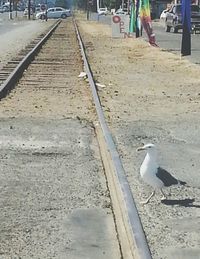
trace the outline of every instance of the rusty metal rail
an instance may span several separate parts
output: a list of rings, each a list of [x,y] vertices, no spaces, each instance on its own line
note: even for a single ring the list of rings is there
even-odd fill
[[[10,61],[6,66],[6,72],[4,68],[0,73],[0,78],[3,82],[0,86],[0,99],[6,96],[6,95],[16,84],[19,79],[22,75],[24,71],[33,60],[35,56],[41,48],[42,46],[47,40],[51,35],[52,33],[57,27],[60,22],[60,20],[56,22],[56,23],[44,37],[35,45],[36,44],[31,44],[27,46],[28,52],[21,61],[19,60]]]
[[[113,203],[114,209],[121,246],[123,257],[125,259],[137,258],[140,259],[152,259],[151,254],[143,229],[139,216],[132,194],[129,184],[127,180],[123,166],[118,152],[111,133],[107,125],[103,112],[99,97],[98,96],[95,83],[90,66],[87,59],[84,48],[84,44],[78,29],[78,27],[74,20],[74,23],[79,41],[84,62],[85,69],[88,76],[89,82],[92,92],[101,129],[100,131],[97,124],[96,130],[100,144],[102,156],[104,163],[105,169],[107,169],[107,176],[108,184],[110,188],[111,198]]]

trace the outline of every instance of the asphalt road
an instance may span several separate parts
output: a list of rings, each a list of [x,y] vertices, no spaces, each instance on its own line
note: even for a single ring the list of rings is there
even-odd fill
[[[7,12],[3,13],[0,13],[0,35],[4,34],[5,33],[10,32],[14,30],[18,27],[21,27],[25,25],[22,21],[20,23],[19,18],[20,20],[23,16],[23,12],[17,12],[17,18],[16,16],[16,12],[14,12],[12,13],[13,19],[11,20],[9,20],[9,13]],[[31,21],[26,21],[29,22]]]
[[[175,33],[171,32],[169,33],[165,32],[164,25],[164,23],[157,22],[153,22],[153,28],[156,35],[156,41],[158,45],[158,46],[171,52],[173,52],[177,54],[181,54],[181,47],[182,35],[181,30],[179,33]],[[199,45],[200,37],[200,33],[196,34],[191,34],[191,56],[184,57],[188,59],[193,63],[200,64],[200,43]]]

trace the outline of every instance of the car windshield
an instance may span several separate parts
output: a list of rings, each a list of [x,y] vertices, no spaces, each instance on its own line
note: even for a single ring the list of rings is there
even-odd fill
[[[191,5],[191,11],[194,12],[200,12],[200,10],[199,6],[195,5]]]
[[[191,12],[200,12],[200,10],[199,6],[195,5],[191,5]],[[176,9],[177,13],[181,13],[181,5],[177,5]]]

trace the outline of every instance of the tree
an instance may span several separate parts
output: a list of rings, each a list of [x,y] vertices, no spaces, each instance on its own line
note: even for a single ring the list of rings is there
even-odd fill
[[[101,7],[105,6],[110,9],[117,7],[116,6],[116,0],[103,0],[105,1],[101,1],[103,2],[103,6]]]
[[[66,9],[67,8],[67,4],[66,0],[56,0],[55,2],[55,6],[60,7],[62,7]]]
[[[87,2],[86,0],[73,0],[74,7],[75,6],[78,8],[82,9],[86,9],[87,4],[86,6]]]
[[[104,7],[104,6],[108,8],[108,9],[112,9],[113,8],[118,9],[120,6],[122,2],[122,0],[99,0],[100,4],[100,7]],[[79,7],[77,8],[86,9],[87,7],[87,1],[89,0],[73,0],[74,7],[75,6]],[[96,7],[96,1],[98,0],[93,0],[94,2],[93,7],[92,5],[92,9],[95,9]]]

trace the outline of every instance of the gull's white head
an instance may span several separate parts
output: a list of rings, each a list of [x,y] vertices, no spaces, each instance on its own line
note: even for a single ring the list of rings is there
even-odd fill
[[[137,151],[140,151],[144,150],[149,153],[154,153],[156,150],[156,146],[153,144],[151,143],[147,143],[149,144],[145,144],[144,146],[137,148]]]

